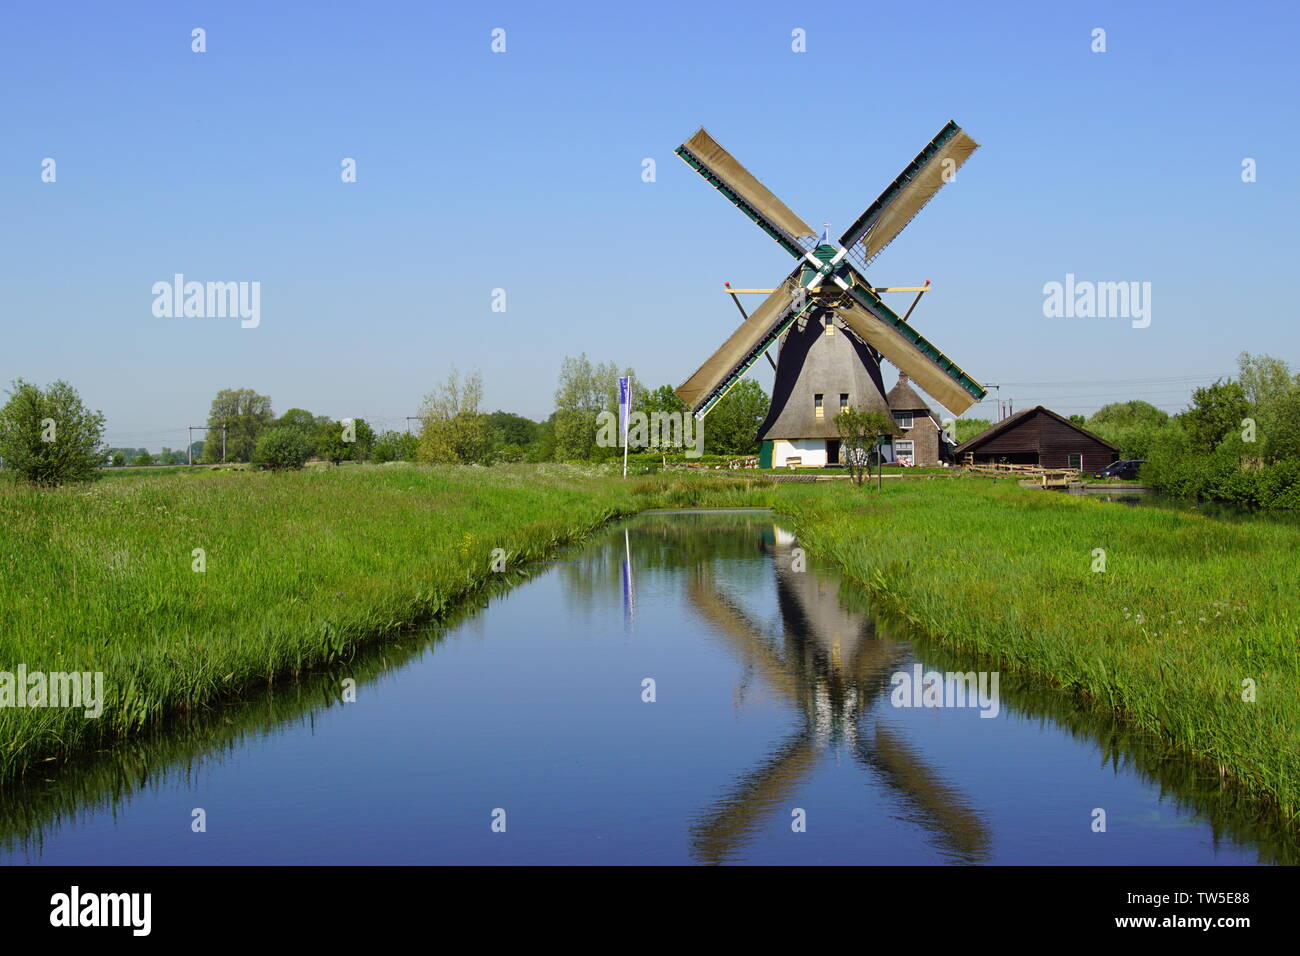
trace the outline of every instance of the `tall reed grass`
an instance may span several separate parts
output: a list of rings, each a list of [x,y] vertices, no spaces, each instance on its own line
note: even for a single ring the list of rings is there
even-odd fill
[[[625,486],[564,467],[471,469],[394,466],[288,473],[199,473],[151,476],[43,492],[7,486],[0,490],[0,670],[15,673],[20,663],[30,672],[103,672],[106,703],[102,717],[89,720],[81,709],[0,707],[0,777],[81,748],[102,746],[167,716],[350,655],[359,643],[383,638],[440,614],[493,576],[493,549],[504,549],[508,567],[536,560],[633,508]],[[195,571],[196,549],[202,549],[205,571]]]
[[[820,487],[782,486],[772,504],[790,514],[809,553],[832,562],[870,592],[875,607],[951,648],[1026,675],[1125,718],[1129,725],[1205,761],[1293,819],[1300,813],[1300,527],[1258,521],[1237,523],[1155,508],[1133,507],[1000,483],[962,481],[897,483],[881,491],[848,495]]]

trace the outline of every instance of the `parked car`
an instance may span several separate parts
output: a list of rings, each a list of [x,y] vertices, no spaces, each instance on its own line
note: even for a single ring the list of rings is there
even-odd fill
[[[1131,459],[1133,460],[1122,460],[1115,462],[1098,472],[1094,473],[1093,477],[1100,479],[1113,478],[1125,480],[1136,480],[1141,466],[1147,463],[1146,460]]]

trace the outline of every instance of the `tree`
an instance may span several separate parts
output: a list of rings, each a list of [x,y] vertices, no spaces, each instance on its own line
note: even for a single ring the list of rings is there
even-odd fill
[[[493,461],[501,461],[514,462],[523,460],[529,447],[536,438],[538,424],[530,419],[516,414],[498,410],[486,416],[486,425],[491,452],[490,456]]]
[[[878,458],[878,448],[882,441],[899,432],[893,417],[882,412],[850,407],[839,412],[835,419],[835,425],[841,437],[841,453],[849,467],[852,480],[859,485],[863,484],[869,472],[873,457]]]
[[[1068,417],[1068,421],[1081,427],[1085,425],[1087,420],[1085,416],[1081,414],[1070,414]]]
[[[1274,463],[1288,460],[1300,462],[1300,384],[1273,399],[1263,429],[1263,453],[1266,460]]]
[[[124,467],[126,464],[126,455],[121,451],[119,450],[112,453],[111,459],[113,467]]]
[[[99,477],[99,467],[105,456],[101,449],[105,418],[101,412],[87,409],[75,389],[65,381],[55,381],[44,390],[19,378],[13,384],[8,402],[0,410],[0,459],[14,479],[43,487],[51,487],[72,482],[93,480]]]
[[[745,379],[736,385],[716,404],[703,421],[705,450],[710,454],[727,455],[752,455],[758,452],[758,430],[767,416],[770,400],[760,384],[752,379]]]
[[[633,407],[645,414],[647,429],[646,440],[649,446],[659,450],[680,449],[682,443],[676,439],[685,440],[686,421],[690,418],[690,411],[677,395],[671,385],[660,385],[659,388],[647,390],[640,395],[633,394]],[[641,449],[636,434],[628,434],[633,443],[632,450]],[[681,432],[676,432],[672,424],[674,420],[681,422]]]
[[[391,461],[409,461],[414,460],[418,441],[417,437],[407,432],[401,431],[386,430],[379,435],[374,444],[371,454],[371,460],[376,463],[383,463]]]
[[[321,423],[316,416],[306,410],[298,408],[293,408],[286,411],[275,420],[276,425],[300,428],[308,434],[313,434]]]
[[[563,360],[555,398],[556,410],[554,417],[555,455],[556,460],[603,460],[622,454],[618,446],[603,447],[597,444],[598,424],[597,419],[601,412],[618,413],[618,379],[621,375],[633,375],[631,368],[620,373],[613,361],[594,366],[583,353],[577,358],[567,357]],[[634,389],[632,411],[640,409],[642,398],[638,389]]]
[[[652,413],[683,413],[689,410],[687,405],[680,398],[672,386],[666,384],[645,392],[641,397],[640,409],[648,415]]]
[[[220,461],[222,445],[222,426],[226,426],[225,446],[227,460],[249,461],[253,455],[259,434],[273,422],[271,399],[247,388],[220,390],[213,400],[208,420],[208,430],[206,438],[204,460],[210,462]]]
[[[1240,428],[1242,420],[1248,416],[1249,408],[1245,391],[1240,383],[1220,380],[1212,385],[1194,389],[1192,406],[1178,417],[1194,451],[1209,454],[1229,432]]]
[[[1247,352],[1241,352],[1238,358],[1238,381],[1243,388],[1246,400],[1256,414],[1263,412],[1282,399],[1300,383],[1300,378],[1293,376],[1286,361],[1266,355],[1253,356]]]
[[[483,463],[488,459],[490,448],[485,414],[479,411],[483,388],[481,374],[476,371],[467,376],[462,384],[457,370],[453,367],[445,381],[424,398],[420,412],[422,425],[417,452],[417,460],[434,463]]]
[[[990,420],[973,418],[969,419],[958,419],[954,420],[954,436],[958,445],[990,428],[993,424]]]
[[[1100,428],[1109,426],[1122,427],[1146,424],[1162,426],[1170,419],[1168,414],[1150,403],[1141,400],[1111,403],[1103,406],[1087,420],[1087,428],[1095,431]]]
[[[1158,442],[1160,434],[1169,427],[1170,417],[1167,413],[1148,402],[1140,400],[1105,404],[1086,422],[1086,427],[1104,439],[1119,446],[1121,455],[1127,458],[1149,459]]]
[[[350,427],[345,421],[332,422],[316,433],[314,445],[317,454],[322,458],[330,461],[337,465],[343,460],[356,461],[365,461],[369,459],[375,438],[373,430],[364,419],[351,419]]]
[[[136,457],[132,465],[143,467],[144,466],[152,466],[155,462],[153,456],[146,450]]]
[[[556,452],[555,425],[555,412],[545,420],[538,423],[537,434],[534,440],[525,451],[525,460],[531,462],[543,462],[555,460]]]
[[[494,434],[494,439],[502,444],[526,446],[536,439],[538,423],[520,415],[499,410],[487,416],[488,426]]]
[[[312,453],[311,439],[301,428],[290,425],[273,425],[263,430],[259,437],[252,458],[253,463],[272,470],[301,469]]]

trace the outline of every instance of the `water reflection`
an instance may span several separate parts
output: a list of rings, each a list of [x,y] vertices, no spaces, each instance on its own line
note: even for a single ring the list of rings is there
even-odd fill
[[[991,839],[983,822],[962,795],[897,734],[870,717],[889,692],[889,677],[909,658],[908,651],[876,632],[867,618],[841,602],[839,582],[827,573],[796,569],[795,538],[778,526],[768,526],[759,539],[775,581],[781,627],[775,632],[760,626],[717,579],[710,564],[701,565],[688,581],[690,604],[770,688],[800,716],[796,732],[776,744],[768,758],[741,779],[691,831],[691,848],[698,862],[719,863],[738,858],[742,848],[776,812],[787,811],[794,793],[829,752],[848,754],[900,798],[914,821],[953,859],[973,864],[986,860]]]

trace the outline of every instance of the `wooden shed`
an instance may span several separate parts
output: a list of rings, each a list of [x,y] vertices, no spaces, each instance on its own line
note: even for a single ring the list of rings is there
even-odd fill
[[[1089,471],[1102,468],[1119,459],[1119,448],[1043,406],[1036,406],[1008,417],[976,436],[958,445],[954,452],[956,462],[1028,464],[1049,468],[1070,468]]]

